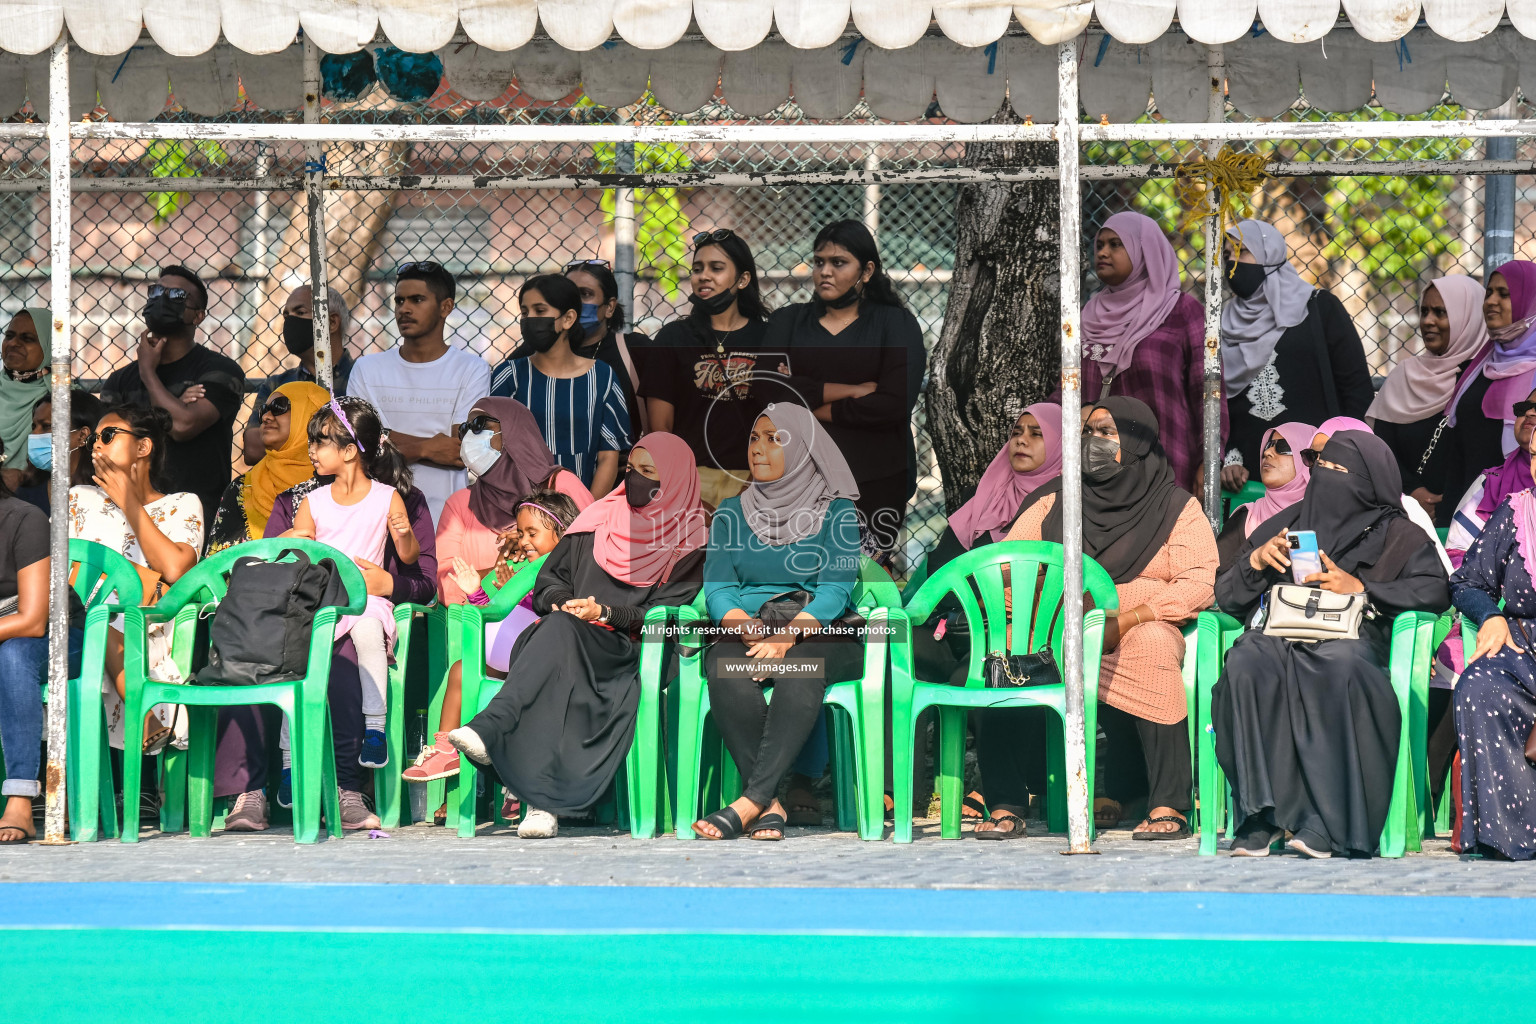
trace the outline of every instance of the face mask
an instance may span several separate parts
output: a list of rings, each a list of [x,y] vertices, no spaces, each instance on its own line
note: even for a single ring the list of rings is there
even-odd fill
[[[158,295],[147,300],[143,312],[143,319],[149,332],[156,335],[166,335],[180,332],[187,326],[184,317],[186,306],[185,299],[174,299],[167,295]]]
[[[718,292],[708,297],[690,296],[690,302],[695,310],[702,310],[705,314],[712,316],[721,314],[728,310],[738,297],[733,289],[722,292]]]
[[[659,494],[661,487],[659,481],[650,480],[634,469],[630,469],[626,473],[624,480],[626,501],[633,508],[642,508],[654,501]]]
[[[283,318],[282,333],[285,346],[292,355],[300,355],[314,348],[314,323],[312,319],[285,314]]]
[[[862,296],[862,288],[860,284],[856,284],[842,295],[834,299],[826,300],[825,305],[832,309],[841,309],[856,304]]]
[[[1229,272],[1226,279],[1234,294],[1243,298],[1251,297],[1261,288],[1267,276],[1266,268],[1259,264],[1241,263],[1226,264]]]
[[[44,472],[51,472],[52,462],[52,437],[50,433],[28,434],[27,445],[27,454],[29,462],[37,469]]]
[[[1106,482],[1118,473],[1123,467],[1115,458],[1121,447],[1118,442],[1096,435],[1090,435],[1083,438],[1083,470],[1085,478],[1096,483]]]
[[[551,317],[523,317],[521,321],[523,340],[538,353],[548,352],[558,339],[560,333],[555,327],[555,319]]]
[[[478,477],[488,472],[502,454],[491,446],[495,431],[471,431],[461,440],[460,455],[467,469]]]
[[[588,303],[581,303],[578,322],[584,331],[589,331],[601,324],[600,308],[598,304]]]

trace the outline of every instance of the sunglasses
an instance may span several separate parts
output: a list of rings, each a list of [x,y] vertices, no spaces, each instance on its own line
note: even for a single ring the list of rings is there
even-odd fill
[[[1523,401],[1514,404],[1513,409],[1514,416],[1518,419],[1527,415],[1536,409],[1536,402],[1530,401]]]
[[[568,274],[572,271],[591,266],[592,267],[610,268],[611,264],[609,260],[598,258],[593,258],[574,261],[566,264],[564,272]]]
[[[155,284],[149,286],[147,290],[147,297],[152,300],[163,297],[184,302],[189,299],[189,293],[186,289]]]
[[[1307,448],[1302,450],[1299,454],[1304,465],[1309,469],[1314,468],[1322,455],[1321,451],[1311,448]]]
[[[461,440],[470,432],[478,433],[488,431],[499,432],[500,421],[492,416],[482,414],[473,417],[460,425],[459,436]]]
[[[696,233],[693,237],[693,245],[697,248],[707,244],[721,242],[728,238],[734,237],[734,230],[727,228],[720,228],[712,231]]]
[[[1265,448],[1266,451],[1272,449],[1279,455],[1286,456],[1294,454],[1288,442],[1284,437],[1276,436],[1269,441]]]
[[[432,274],[444,271],[442,265],[434,261],[412,261],[398,265],[396,272],[397,278],[405,273],[418,272]]]
[[[275,418],[288,414],[291,410],[291,400],[285,395],[278,394],[272,397],[262,409],[262,416],[271,415]]]
[[[87,446],[93,447],[98,441],[104,445],[111,445],[120,434],[125,434],[143,440],[147,435],[132,430],[128,428],[114,426],[93,432],[87,440]]]

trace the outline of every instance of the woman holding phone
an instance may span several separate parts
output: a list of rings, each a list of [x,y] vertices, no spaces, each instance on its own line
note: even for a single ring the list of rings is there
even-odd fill
[[[1249,628],[1232,648],[1211,697],[1217,757],[1232,784],[1237,826],[1231,848],[1233,856],[1267,856],[1274,841],[1290,831],[1290,848],[1305,857],[1369,856],[1376,848],[1387,815],[1402,723],[1387,671],[1388,639],[1393,616],[1404,611],[1442,612],[1449,604],[1447,574],[1429,538],[1405,516],[1401,502],[1401,479],[1392,450],[1373,434],[1345,429],[1332,435],[1320,452],[1310,448],[1305,455],[1312,472],[1304,498],[1256,527],[1235,563],[1216,579],[1216,598],[1221,610],[1247,621],[1274,584],[1299,582],[1336,594],[1364,594],[1377,615],[1362,620],[1358,638],[1298,642]],[[1314,546],[1319,569],[1294,579],[1297,554]]]

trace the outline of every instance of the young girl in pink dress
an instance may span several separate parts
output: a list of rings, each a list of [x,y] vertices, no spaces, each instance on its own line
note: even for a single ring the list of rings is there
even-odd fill
[[[421,553],[402,498],[411,486],[411,474],[403,457],[383,434],[381,420],[372,405],[361,399],[343,397],[318,410],[308,424],[309,456],[317,474],[334,480],[308,493],[296,510],[293,529],[282,536],[304,537],[332,546],[351,558],[382,565],[389,540],[403,562],[414,563]],[[363,614],[343,617],[336,626],[337,641],[351,633],[360,669],[365,735],[358,763],[372,769],[387,765],[385,735],[388,665],[396,634],[393,604],[388,598],[370,594]],[[288,748],[286,729],[282,741],[286,767]]]

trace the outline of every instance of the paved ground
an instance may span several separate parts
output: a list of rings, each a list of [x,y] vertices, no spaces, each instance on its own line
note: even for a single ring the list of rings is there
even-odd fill
[[[285,831],[195,839],[146,833],[135,847],[109,841],[65,847],[0,847],[0,881],[139,881],[673,886],[840,887],[1185,892],[1355,893],[1377,895],[1536,896],[1536,872],[1529,866],[1457,858],[1445,840],[1427,841],[1425,852],[1397,860],[1315,862],[1288,855],[1259,860],[1196,856],[1196,841],[1152,843],[1131,841],[1129,831],[1108,831],[1096,842],[1097,856],[1064,857],[1065,838],[1046,835],[1032,822],[1030,838],[1010,842],[940,841],[936,821],[910,846],[859,841],[854,835],[819,829],[791,829],[784,843],[678,841],[670,836],[643,842],[611,829],[567,829],[555,840],[519,840],[511,830],[483,830],[475,839],[461,840],[447,829],[421,826],[392,830],[388,839],[355,834],[309,847],[297,847]]]

